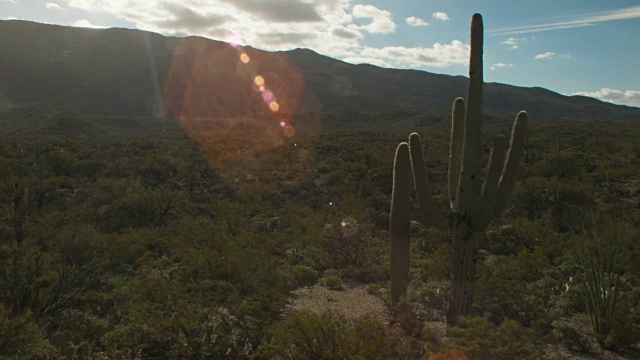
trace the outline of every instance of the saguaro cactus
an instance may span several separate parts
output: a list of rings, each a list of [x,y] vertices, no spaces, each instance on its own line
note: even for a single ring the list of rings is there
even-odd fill
[[[524,148],[528,120],[526,112],[521,111],[514,122],[508,152],[505,137],[501,135],[495,138],[484,183],[481,174],[482,151],[481,144],[482,131],[483,75],[483,26],[481,14],[474,14],[471,25],[471,49],[467,103],[461,98],[456,99],[453,106],[449,165],[448,188],[449,206],[446,212],[439,209],[433,199],[422,152],[421,140],[417,133],[411,133],[408,143],[401,143],[396,152],[394,168],[394,185],[390,218],[391,247],[392,301],[396,301],[405,294],[408,275],[409,229],[409,172],[413,169],[414,183],[420,207],[428,225],[440,228],[450,228],[453,232],[452,255],[452,288],[447,319],[449,325],[457,325],[459,316],[470,314],[475,288],[478,245],[478,234],[486,229],[490,222],[506,208],[515,184],[517,173]]]

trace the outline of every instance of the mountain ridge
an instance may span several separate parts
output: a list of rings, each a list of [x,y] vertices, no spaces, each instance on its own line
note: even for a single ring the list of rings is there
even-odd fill
[[[392,110],[437,111],[450,108],[456,97],[466,97],[467,78],[409,69],[390,69],[368,64],[350,64],[304,48],[271,52],[248,47],[235,47],[223,42],[196,36],[178,38],[140,30],[119,28],[87,29],[17,20],[1,20],[0,28],[0,114],[29,109],[53,107],[109,116],[142,116],[166,114],[188,117],[224,116],[229,117],[250,113],[268,113],[272,102],[279,105],[273,116],[303,112],[332,112],[344,107],[367,113],[379,113]],[[523,87],[499,83],[485,83],[485,108],[487,113],[499,116],[514,116],[519,110],[527,110],[532,116],[561,117],[580,119],[640,119],[640,108],[613,104],[582,96],[565,96],[541,87]],[[248,56],[249,62],[242,63],[240,54]],[[258,76],[263,80],[264,85],[258,85]]]

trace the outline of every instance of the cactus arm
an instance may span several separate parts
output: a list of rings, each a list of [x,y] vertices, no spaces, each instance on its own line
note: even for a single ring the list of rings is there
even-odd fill
[[[409,138],[409,146],[411,154],[411,161],[414,177],[414,184],[421,210],[422,210],[426,221],[428,225],[443,229],[448,228],[451,223],[448,217],[436,205],[431,192],[431,188],[422,151],[421,139],[417,133],[412,133]]]
[[[483,26],[481,14],[474,14],[472,19],[471,28],[469,76],[469,84],[467,100],[467,107],[465,116],[463,158],[462,170],[458,192],[459,202],[458,212],[462,218],[473,216],[473,212],[476,208],[480,197],[482,181],[480,176],[481,160],[482,115],[483,93]]]
[[[410,178],[411,164],[408,144],[403,142],[397,146],[394,163],[393,183],[390,218],[390,237],[391,255],[390,259],[391,275],[391,294],[393,304],[397,303],[400,298],[406,295],[406,290],[408,282],[409,265],[410,257]]]
[[[455,100],[452,111],[452,121],[450,147],[449,165],[448,174],[448,186],[450,206],[453,213],[458,211],[457,193],[461,169],[462,163],[464,128],[465,106],[464,99],[460,98],[460,97]]]
[[[528,115],[524,110],[518,113],[514,123],[511,135],[510,144],[502,175],[498,187],[498,191],[495,208],[493,214],[494,216],[498,216],[507,206],[514,189],[523,152],[526,138],[528,123]]]
[[[483,187],[481,199],[474,217],[473,216],[471,226],[475,232],[484,231],[492,220],[497,194],[499,181],[505,160],[506,152],[506,139],[502,134],[495,138],[490,157],[487,174]]]

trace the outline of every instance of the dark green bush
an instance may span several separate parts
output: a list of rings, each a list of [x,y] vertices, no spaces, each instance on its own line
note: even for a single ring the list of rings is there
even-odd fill
[[[292,268],[293,275],[297,286],[307,286],[314,285],[318,280],[318,274],[315,270],[310,267],[302,265],[297,265]]]
[[[506,319],[497,326],[484,316],[461,320],[460,326],[449,329],[448,333],[451,339],[451,348],[463,350],[471,359],[485,360],[511,360],[515,359],[524,360],[537,360],[542,358],[543,352],[538,346],[540,341],[532,330],[522,326],[516,321]]]
[[[268,332],[267,338],[259,347],[255,358],[260,359],[386,359],[417,358],[425,353],[423,349],[412,347],[414,340],[403,336],[402,332],[395,328],[389,328],[376,318],[370,316],[366,316],[354,319],[348,319],[343,315],[332,312],[326,312],[319,314],[311,312],[294,312],[290,319],[284,322],[275,324]]]

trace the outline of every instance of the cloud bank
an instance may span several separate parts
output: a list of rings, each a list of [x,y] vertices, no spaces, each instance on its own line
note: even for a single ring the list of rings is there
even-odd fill
[[[384,36],[396,32],[397,26],[390,11],[367,4],[355,4],[353,0],[275,0],[271,1],[255,0],[187,0],[176,2],[161,0],[57,0],[58,4],[74,9],[111,16],[134,24],[136,28],[174,36],[197,35],[219,40],[227,41],[271,51],[292,49],[298,47],[309,48],[326,55],[354,63],[367,62],[387,67],[436,67],[440,68],[466,63],[468,56],[468,45],[457,39],[448,44],[435,44],[429,47],[376,47],[364,44],[368,36]],[[411,26],[428,26],[427,22],[417,17],[408,17],[405,22]],[[448,20],[447,13],[433,13],[434,19]],[[96,26],[87,22],[84,26]]]
[[[599,90],[594,92],[576,92],[571,95],[578,95],[592,97],[600,100],[618,104],[640,107],[640,91],[634,90],[630,90],[624,91],[607,88],[603,88]]]

